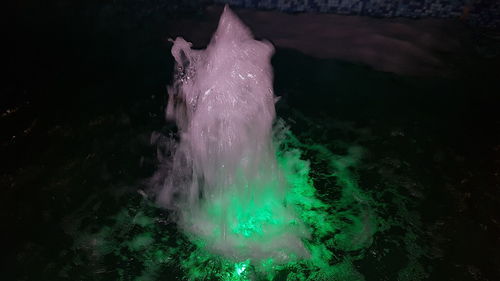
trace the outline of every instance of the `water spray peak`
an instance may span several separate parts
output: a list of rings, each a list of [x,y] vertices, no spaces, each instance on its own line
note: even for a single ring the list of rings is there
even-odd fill
[[[229,7],[228,5],[225,5],[218,24],[218,27],[212,38],[212,44],[214,40],[225,40],[229,41],[248,40],[252,40],[253,36],[250,30],[237,16]]]

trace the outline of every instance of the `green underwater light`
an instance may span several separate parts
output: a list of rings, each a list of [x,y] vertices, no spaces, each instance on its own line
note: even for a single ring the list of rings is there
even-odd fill
[[[195,215],[201,220],[194,223],[203,225],[212,231],[196,231],[196,234],[188,234],[188,238],[195,246],[190,254],[181,258],[181,265],[187,274],[187,279],[198,280],[212,279],[229,280],[274,280],[286,276],[285,280],[363,280],[362,276],[351,263],[360,257],[345,255],[345,253],[368,247],[376,230],[375,218],[370,209],[370,197],[362,192],[350,170],[360,159],[362,151],[359,147],[350,148],[348,155],[342,156],[333,155],[326,147],[318,145],[307,146],[301,143],[286,129],[282,128],[275,139],[278,165],[283,174],[283,179],[276,182],[263,182],[261,188],[257,188],[264,193],[250,196],[236,188],[231,188],[217,200],[212,200],[200,209],[205,215]],[[327,202],[319,199],[310,174],[310,163],[302,159],[302,148],[318,154],[317,158],[326,163],[329,170],[329,176],[336,178],[339,185],[330,187],[340,197]],[[299,231],[303,234],[304,255],[298,257],[296,249],[289,250],[289,245],[277,249],[274,244],[280,245],[277,237],[288,243],[287,233]],[[284,182],[289,188],[282,202],[272,192]],[[267,256],[248,252],[256,249],[261,251],[262,247],[272,249]],[[227,255],[228,248],[238,250]],[[230,245],[226,249],[222,244]]]
[[[419,218],[409,208],[414,203],[397,188],[409,180],[402,175],[389,175],[378,180],[386,185],[368,190],[359,186],[358,171],[372,167],[388,170],[398,162],[390,160],[373,163],[373,159],[362,158],[365,150],[355,143],[336,143],[336,154],[330,148],[334,145],[317,142],[303,131],[300,140],[284,127],[278,127],[273,138],[277,162],[283,176],[275,182],[261,182],[262,191],[268,186],[287,184],[287,192],[282,196],[273,196],[272,192],[259,194],[257,202],[243,192],[229,192],[194,211],[202,213],[206,232],[186,232],[170,221],[165,211],[143,196],[126,193],[119,196],[120,205],[113,216],[109,216],[110,210],[103,202],[109,195],[97,194],[67,219],[66,229],[75,229],[70,233],[74,240],[73,247],[62,254],[58,274],[61,278],[128,281],[181,280],[340,280],[345,281],[364,280],[362,265],[374,261],[383,272],[371,271],[369,279],[375,274],[388,280],[425,280],[428,270],[422,263],[426,249],[422,240]],[[283,251],[277,251],[280,241],[287,242],[287,231],[300,231],[303,235],[300,240],[306,255],[296,255],[297,249],[289,249],[286,243]],[[274,249],[267,254],[247,252],[255,249]],[[227,240],[220,238],[225,228]],[[226,209],[221,206],[222,202],[230,202]],[[232,252],[224,248],[224,240],[229,249],[238,249]],[[320,135],[313,132],[310,136]]]

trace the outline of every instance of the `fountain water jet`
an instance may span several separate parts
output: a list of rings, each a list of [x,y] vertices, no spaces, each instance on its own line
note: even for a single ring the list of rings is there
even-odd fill
[[[272,127],[275,116],[272,82],[273,76],[270,59],[274,52],[272,43],[255,40],[251,32],[226,5],[220,19],[218,27],[206,50],[193,50],[190,43],[181,38],[175,40],[171,51],[177,63],[173,85],[169,87],[169,99],[166,118],[176,121],[179,131],[180,141],[170,147],[170,157],[152,179],[157,188],[157,200],[159,204],[174,211],[181,229],[209,250],[236,260],[262,260],[271,258],[278,263],[310,256],[302,240],[309,237],[309,233],[286,198],[289,187],[276,160],[272,137]]]

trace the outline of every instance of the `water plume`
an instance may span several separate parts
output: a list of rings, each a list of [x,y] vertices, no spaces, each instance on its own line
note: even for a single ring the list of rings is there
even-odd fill
[[[176,65],[174,80],[168,91],[167,119],[175,121],[179,130],[179,142],[170,141],[167,150],[168,159],[162,159],[163,166],[152,179],[158,193],[156,199],[160,205],[171,210],[176,214],[179,227],[208,250],[235,260],[260,260],[272,258],[275,263],[287,262],[293,259],[310,257],[302,239],[308,238],[309,234],[287,196],[289,187],[278,164],[273,139],[273,122],[275,118],[275,98],[272,86],[273,74],[270,60],[275,48],[267,41],[255,40],[251,32],[226,5],[221,16],[218,27],[206,49],[193,50],[190,43],[181,38],[176,38],[172,50]]]

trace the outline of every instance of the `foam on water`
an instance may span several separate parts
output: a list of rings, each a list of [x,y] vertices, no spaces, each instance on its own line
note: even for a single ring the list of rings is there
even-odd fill
[[[386,280],[428,280],[425,258],[427,253],[418,216],[413,212],[415,200],[406,196],[399,187],[412,179],[406,177],[396,159],[365,159],[363,155],[372,153],[361,142],[372,146],[382,142],[382,138],[373,136],[364,129],[359,129],[330,118],[315,120],[301,116],[299,112],[293,112],[294,126],[298,125],[301,129],[296,137],[282,122],[277,122],[273,131],[273,143],[278,166],[287,185],[285,200],[310,232],[310,237],[302,239],[303,244],[310,254],[308,258],[281,260],[271,253],[267,258],[262,254],[257,258],[242,253],[231,257],[229,248],[214,251],[214,237],[199,234],[186,228],[180,229],[166,218],[166,212],[143,195],[135,192],[136,188],[112,196],[107,192],[115,192],[115,187],[93,195],[79,210],[68,216],[65,231],[75,240],[72,248],[60,253],[58,263],[50,265],[46,272],[53,272],[52,267],[65,280],[159,280],[176,278],[194,280],[242,280],[360,281],[365,279],[362,274],[368,273],[367,279]],[[366,175],[375,167],[385,170],[384,176],[374,182],[375,187],[366,190],[360,187],[358,172]],[[241,237],[242,245],[248,241],[259,242],[258,235],[253,234],[245,239]],[[325,133],[340,136],[333,141],[322,139]],[[238,206],[228,205],[232,213],[238,213]],[[121,203],[110,207],[114,197]],[[253,249],[249,242],[245,249]],[[214,219],[207,218],[213,225]]]

